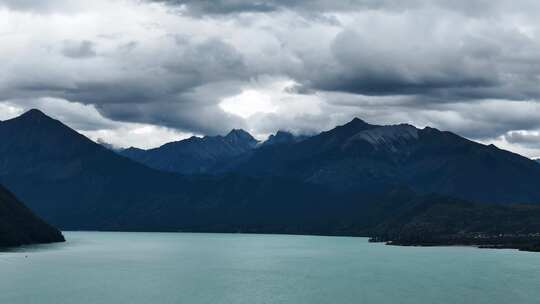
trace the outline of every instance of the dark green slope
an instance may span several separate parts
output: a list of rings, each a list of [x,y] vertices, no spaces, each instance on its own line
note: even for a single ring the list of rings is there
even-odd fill
[[[450,133],[429,129],[420,130],[404,125],[381,128],[356,120],[346,125],[299,142],[295,141],[264,146],[249,153],[235,172],[220,176],[183,176],[154,170],[106,149],[39,111],[33,110],[17,118],[0,123],[0,181],[9,188],[35,212],[49,222],[64,229],[143,231],[182,231],[239,232],[380,236],[392,240],[405,233],[439,240],[460,231],[493,233],[500,232],[534,234],[538,229],[537,220],[540,216],[534,206],[528,213],[512,206],[478,205],[440,195],[424,194],[431,192],[450,194],[465,190],[465,196],[497,201],[534,201],[537,197],[536,178],[540,166],[520,156],[491,147],[476,144]],[[426,226],[425,230],[413,228]]]
[[[336,220],[343,212],[345,202],[358,201],[355,196],[338,198],[333,192],[323,187],[285,178],[254,178],[232,175],[220,177],[182,176],[154,170],[119,155],[93,142],[59,122],[36,110],[32,110],[17,118],[0,123],[0,180],[7,185],[38,214],[50,222],[65,229],[163,231],[191,230],[196,231],[228,231],[303,232],[334,233],[337,228],[332,227],[322,228],[320,223],[330,221],[325,218],[333,213]]]
[[[180,176],[153,170],[110,151],[93,142],[59,122],[48,117],[35,109],[15,119],[0,123],[0,179],[6,184],[36,212],[52,223],[66,229],[157,231],[191,231],[293,233],[361,235],[365,229],[378,222],[389,210],[364,208],[386,196],[391,195],[390,201],[398,205],[407,201],[415,195],[378,194],[369,195],[361,191],[342,192],[337,193],[323,186],[284,177],[267,176],[254,178],[233,174],[222,176]],[[353,130],[343,128],[344,137]]]
[[[30,244],[60,242],[65,241],[60,231],[49,225],[35,215],[12,195],[10,192],[0,185],[0,247],[15,246]]]
[[[402,206],[399,211],[389,215],[367,232],[374,240],[389,242],[396,245],[420,245],[424,246],[447,245],[474,245],[492,248],[513,248],[530,251],[540,251],[540,205],[493,205],[473,203],[431,195],[413,200]]]
[[[532,160],[510,152],[471,141],[449,132],[440,131],[432,128],[418,129],[409,125],[375,126],[356,119],[347,124],[297,143],[288,144],[285,148],[278,146],[262,147],[256,150],[242,163],[233,170],[237,172],[253,176],[279,176],[322,185],[341,191],[366,191],[404,185],[422,193],[436,193],[479,202],[492,203],[540,203],[540,167]]]
[[[181,177],[153,170],[114,153],[95,143],[59,122],[36,110],[32,110],[17,118],[0,123],[0,180],[22,199],[33,210],[51,223],[65,229],[95,229],[121,214],[134,203],[144,200],[151,201],[161,199],[172,193],[181,193],[186,184]]]

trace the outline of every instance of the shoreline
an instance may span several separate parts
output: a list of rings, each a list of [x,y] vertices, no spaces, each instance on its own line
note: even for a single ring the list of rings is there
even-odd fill
[[[467,239],[458,240],[460,239],[453,240],[445,239],[424,241],[406,240],[386,240],[374,237],[371,237],[368,242],[377,243],[385,243],[385,245],[394,246],[425,247],[446,247],[453,246],[474,247],[480,249],[510,249],[527,252],[540,252],[540,239],[535,238],[533,239],[529,239],[513,240],[513,241],[501,239],[487,239],[480,242]]]

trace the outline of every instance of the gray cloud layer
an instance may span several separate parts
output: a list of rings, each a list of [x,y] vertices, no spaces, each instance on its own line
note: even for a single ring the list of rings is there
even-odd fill
[[[88,58],[96,56],[95,46],[93,42],[86,40],[81,41],[65,41],[64,46],[62,50],[62,54],[67,57],[74,58]]]
[[[267,13],[282,10],[292,10],[302,12],[321,13],[349,12],[370,10],[374,11],[378,10],[382,11],[399,12],[429,8],[436,8],[473,17],[490,17],[540,7],[536,0],[522,0],[517,3],[503,0],[456,0],[452,1],[440,0],[353,0],[344,1],[324,0],[269,0],[263,1],[241,0],[150,0],[159,3],[165,3],[172,6],[182,6],[186,12],[196,15],[216,15],[246,13]]]
[[[259,2],[239,0],[199,1],[190,0],[136,1],[3,1],[0,11],[23,25],[7,24],[7,29],[0,32],[8,47],[0,51],[0,59],[8,64],[0,73],[0,100],[16,104],[50,97],[93,106],[106,118],[115,121],[147,123],[199,134],[223,133],[234,127],[244,127],[262,135],[285,127],[300,132],[314,132],[359,115],[374,123],[407,122],[450,129],[471,138],[486,140],[503,140],[512,147],[521,146],[540,150],[535,131],[540,129],[540,36],[540,24],[535,15],[540,9],[539,1],[462,1],[392,0],[324,1],[279,0]],[[251,90],[265,91],[277,109],[244,118],[222,110],[221,101]],[[53,21],[52,11],[66,19],[61,23]],[[284,81],[288,84],[283,87],[276,85]]]

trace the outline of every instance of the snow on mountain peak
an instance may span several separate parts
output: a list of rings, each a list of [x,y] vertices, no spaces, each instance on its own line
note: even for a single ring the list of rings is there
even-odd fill
[[[366,141],[376,148],[382,147],[386,147],[393,151],[397,151],[396,146],[403,143],[418,139],[419,136],[418,129],[411,125],[405,124],[401,124],[399,125],[383,126],[367,130],[361,131],[349,139],[348,143],[361,140]]]

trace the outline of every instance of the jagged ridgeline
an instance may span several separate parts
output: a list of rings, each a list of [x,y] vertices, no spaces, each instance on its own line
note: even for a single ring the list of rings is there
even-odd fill
[[[248,133],[242,130],[233,130],[225,136],[190,137],[189,139],[168,143],[158,148],[146,150],[131,147],[127,149],[119,151],[120,154],[153,168],[160,170],[180,173],[183,174],[212,173],[219,169],[218,167],[250,151],[256,147],[258,141]]]
[[[302,137],[280,132],[261,144],[245,131],[235,130],[224,136],[192,138],[148,150],[127,149],[119,154],[105,148],[37,110],[32,110],[16,118],[0,123],[0,180],[38,214],[53,224],[65,229],[163,231],[185,231],[303,233],[362,235],[392,215],[419,200],[435,204],[441,197],[485,204],[540,204],[540,166],[530,159],[490,146],[478,144],[451,133],[429,128],[419,129],[409,125],[377,126],[355,119],[346,124],[310,137]]]
[[[474,201],[489,203],[540,203],[540,188],[537,183],[540,178],[540,168],[530,159],[499,149],[493,145],[487,146],[468,140],[450,132],[445,132],[430,128],[419,129],[407,124],[383,126],[369,124],[359,119],[355,119],[347,124],[311,137],[298,137],[286,132],[279,132],[257,146],[255,140],[247,133],[231,147],[231,143],[227,139],[232,133],[226,136],[194,138],[168,144],[152,150],[124,150],[121,154],[154,168],[185,174],[197,172],[217,175],[229,172],[256,177],[278,176],[307,183],[323,185],[337,191],[347,192],[370,191],[374,189],[384,189],[392,185],[407,186],[421,193],[437,193]]]

